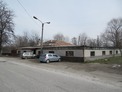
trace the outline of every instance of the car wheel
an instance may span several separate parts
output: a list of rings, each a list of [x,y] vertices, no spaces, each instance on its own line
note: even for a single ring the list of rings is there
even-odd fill
[[[59,58],[58,61],[59,62],[62,60]]]
[[[47,63],[51,62],[48,60],[50,59],[46,60],[46,64]]]

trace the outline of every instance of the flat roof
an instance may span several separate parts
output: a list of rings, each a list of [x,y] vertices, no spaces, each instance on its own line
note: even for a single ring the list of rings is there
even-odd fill
[[[83,46],[51,46],[49,47],[43,47],[43,49],[115,49],[112,47],[97,47]],[[39,47],[23,47],[19,48],[24,50],[25,49],[31,49],[29,50],[34,49],[41,49],[41,47],[37,46]]]

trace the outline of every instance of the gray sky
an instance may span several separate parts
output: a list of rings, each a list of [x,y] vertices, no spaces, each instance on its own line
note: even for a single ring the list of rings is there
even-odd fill
[[[13,10],[16,16],[14,19],[15,25],[15,33],[18,35],[20,35],[24,32],[22,31],[26,31],[32,34],[32,33],[36,33],[41,34],[41,23],[38,21],[33,19],[32,16],[34,16],[38,17],[41,21],[46,22],[48,21],[52,23],[50,24],[45,24],[44,31],[44,39],[52,39],[55,34],[60,33],[71,38],[73,37],[77,37],[80,33],[85,33],[90,37],[94,38],[105,30],[106,27],[108,22],[112,19],[114,18],[118,18],[122,17],[122,0],[19,0],[22,4],[29,14],[30,15],[27,14],[17,1],[18,0],[2,0],[5,1],[7,3],[9,8]]]

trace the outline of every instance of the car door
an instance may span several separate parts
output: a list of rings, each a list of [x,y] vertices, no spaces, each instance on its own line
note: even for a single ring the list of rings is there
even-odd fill
[[[53,55],[53,59],[54,61],[58,61],[58,55],[54,54]]]
[[[48,54],[48,59],[51,61],[55,61],[53,59],[53,55],[52,54]]]

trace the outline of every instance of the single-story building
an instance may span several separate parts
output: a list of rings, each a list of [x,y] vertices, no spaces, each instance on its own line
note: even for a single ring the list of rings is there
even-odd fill
[[[84,62],[87,61],[91,61],[96,59],[100,59],[108,57],[112,57],[113,55],[117,56],[115,55],[120,55],[120,53],[119,49],[115,49],[111,47],[103,48],[105,47],[97,47],[81,46],[76,46],[70,43],[69,43],[62,41],[54,40],[50,40],[43,43],[43,53],[55,53],[61,56],[63,60],[73,61],[77,62],[76,61]],[[23,47],[19,49],[21,50],[18,50],[18,53],[21,53],[29,51],[30,53],[30,51],[34,53],[32,54],[37,54],[35,55],[39,56],[41,51],[41,47],[39,46],[37,47]]]
[[[62,46],[56,47],[56,46],[54,47],[43,47],[43,53],[55,53],[61,56],[63,60],[83,62],[87,61],[91,61],[96,59],[100,59],[108,57],[112,57],[113,55],[117,56],[115,55],[120,55],[120,53],[119,49],[107,48],[101,47],[97,47],[81,46]],[[22,47],[20,51],[21,53],[27,51],[33,51],[34,54],[39,55],[40,53],[41,48],[39,47]]]

